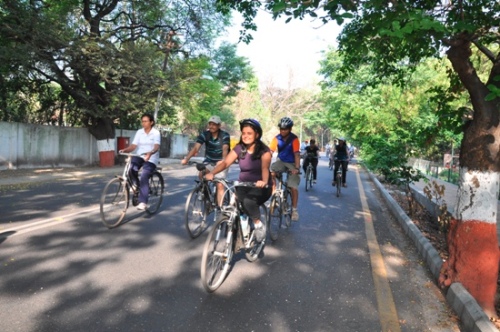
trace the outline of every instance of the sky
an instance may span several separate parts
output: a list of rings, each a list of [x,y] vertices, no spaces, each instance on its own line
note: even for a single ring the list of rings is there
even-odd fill
[[[254,21],[257,25],[257,32],[252,32],[253,39],[250,44],[238,43],[238,49],[238,55],[248,58],[259,80],[261,87],[271,80],[277,87],[287,88],[290,81],[292,88],[307,88],[318,82],[320,78],[316,73],[319,69],[319,62],[322,58],[322,51],[327,50],[328,46],[336,45],[336,39],[341,29],[333,22],[323,25],[320,21],[309,18],[302,20],[292,19],[289,23],[285,23],[285,18],[273,20],[271,14],[260,11]],[[233,26],[225,39],[233,44],[238,42],[241,17],[236,12]],[[291,71],[294,79],[289,79]]]

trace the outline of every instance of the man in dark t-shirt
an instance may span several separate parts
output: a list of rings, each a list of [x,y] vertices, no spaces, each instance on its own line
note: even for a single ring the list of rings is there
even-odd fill
[[[207,169],[212,170],[214,166],[225,158],[229,152],[230,140],[230,135],[225,131],[221,130],[221,118],[215,115],[210,117],[208,124],[208,130],[204,131],[199,135],[193,148],[188,153],[185,158],[181,160],[181,164],[185,165],[189,162],[190,158],[197,154],[202,145],[205,144],[205,156],[204,163],[207,163]],[[218,202],[221,202],[224,188],[221,183],[217,184]],[[217,178],[226,178],[228,171],[227,169],[217,175]]]
[[[315,138],[310,140],[310,145],[305,148],[303,156],[304,156],[303,168],[304,172],[304,176],[305,176],[308,165],[311,163],[313,167],[313,182],[316,183],[317,177],[317,169],[319,154],[319,148],[316,144]]]

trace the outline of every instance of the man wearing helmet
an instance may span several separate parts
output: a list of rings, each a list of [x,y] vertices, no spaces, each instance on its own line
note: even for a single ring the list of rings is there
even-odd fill
[[[332,185],[335,187],[337,172],[342,162],[342,186],[347,188],[346,181],[346,173],[348,165],[349,159],[349,155],[347,146],[345,138],[342,137],[338,139],[338,145],[335,146],[334,164],[334,168]]]
[[[230,167],[238,158],[239,162],[240,172],[238,180],[244,182],[251,182],[255,183],[255,187],[236,187],[236,196],[241,203],[246,214],[250,217],[254,224],[254,232],[256,240],[260,242],[264,240],[266,235],[266,227],[265,222],[261,221],[260,206],[268,200],[272,192],[272,180],[270,172],[270,167],[272,156],[271,150],[261,141],[262,133],[262,129],[259,122],[254,119],[245,119],[240,121],[241,138],[238,144],[230,151],[225,159],[220,163],[209,173],[204,176],[208,180],[212,180],[214,175]]]
[[[184,159],[181,160],[181,164],[186,165],[190,159],[192,157],[197,154],[202,145],[205,144],[205,158],[203,162],[208,164],[206,169],[212,170],[214,165],[218,163],[226,157],[229,151],[230,141],[230,135],[225,131],[221,130],[221,120],[219,116],[213,115],[208,121],[208,130],[204,131],[199,135],[193,148],[189,152]],[[217,183],[217,201],[221,203],[224,190],[223,184]],[[227,170],[218,176],[218,178],[227,178]]]
[[[300,143],[298,137],[291,132],[293,125],[293,120],[288,117],[284,117],[279,120],[278,126],[280,130],[279,134],[275,136],[271,142],[269,147],[273,152],[278,151],[278,158],[271,166],[271,172],[289,170],[291,173],[288,178],[288,186],[290,187],[292,196],[292,214],[291,219],[296,222],[299,218],[297,207],[298,203],[298,187],[300,183],[299,168],[300,170]]]

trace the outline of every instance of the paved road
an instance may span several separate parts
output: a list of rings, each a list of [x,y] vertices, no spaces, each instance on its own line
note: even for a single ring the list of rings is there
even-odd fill
[[[277,242],[266,245],[263,258],[254,263],[247,262],[242,255],[238,256],[228,278],[215,294],[206,294],[199,280],[199,265],[204,238],[189,240],[183,225],[184,201],[194,178],[194,168],[163,171],[168,190],[159,213],[151,217],[130,208],[126,223],[115,229],[107,230],[99,219],[97,202],[106,176],[94,178],[83,177],[76,183],[69,181],[39,183],[1,192],[0,208],[4,212],[0,222],[3,230],[10,229],[0,246],[0,320],[4,331],[360,331],[460,331],[456,321],[411,244],[377,197],[377,192],[363,171],[353,166],[348,173],[348,187],[340,198],[334,197],[330,173],[327,169],[325,160],[320,160],[318,185],[306,194],[302,183],[300,189],[300,221],[281,233]],[[235,169],[230,174],[236,176]]]

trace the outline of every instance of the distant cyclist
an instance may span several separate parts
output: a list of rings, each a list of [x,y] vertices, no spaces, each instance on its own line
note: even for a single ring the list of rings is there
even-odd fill
[[[207,169],[212,171],[216,164],[222,161],[227,155],[229,151],[230,141],[230,135],[225,131],[221,130],[221,120],[219,116],[213,115],[208,121],[208,130],[204,131],[199,135],[193,148],[189,152],[184,159],[181,160],[181,164],[185,165],[189,162],[190,158],[197,154],[202,145],[205,144],[205,156],[204,163],[207,163]],[[217,183],[217,202],[222,202],[224,188],[222,183]],[[218,178],[226,179],[228,173],[227,169],[217,175]]]
[[[319,148],[316,144],[316,143],[315,139],[311,139],[310,142],[309,146],[306,147],[303,156],[304,156],[304,160],[303,165],[304,174],[306,174],[306,170],[309,164],[312,164],[313,168],[313,183],[316,183],[317,175],[317,169],[319,154]]]
[[[338,139],[338,145],[335,146],[334,165],[333,180],[332,185],[335,186],[336,182],[337,171],[342,163],[342,186],[347,188],[346,179],[346,173],[348,165],[349,159],[349,154],[348,149],[345,138],[342,137]]]
[[[291,173],[288,178],[288,185],[291,189],[292,203],[292,212],[291,219],[298,222],[299,216],[297,208],[299,195],[298,192],[298,187],[300,183],[299,168],[300,170],[300,143],[298,137],[291,132],[294,123],[292,119],[288,117],[284,117],[279,120],[278,126],[281,133],[274,137],[269,146],[269,147],[273,152],[278,151],[278,156],[276,161],[271,166],[272,175],[274,181],[274,172],[278,171],[281,172],[290,171]]]

